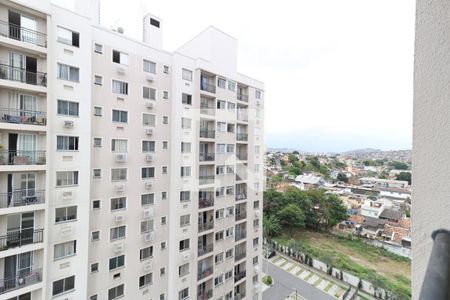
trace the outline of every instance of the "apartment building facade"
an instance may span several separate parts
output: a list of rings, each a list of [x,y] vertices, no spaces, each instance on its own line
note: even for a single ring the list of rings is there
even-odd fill
[[[264,133],[264,84],[237,72],[236,49],[237,41],[214,27],[208,28],[173,53],[162,49],[162,20],[149,14],[143,18],[143,41],[137,41],[117,31],[99,27],[98,1],[75,1],[71,10],[38,0],[32,1],[2,1],[0,5],[0,298],[5,299],[244,299],[261,299],[262,210]]]

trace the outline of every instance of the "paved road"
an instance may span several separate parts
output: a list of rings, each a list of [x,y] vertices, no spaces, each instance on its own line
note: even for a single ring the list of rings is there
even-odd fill
[[[297,292],[299,295],[307,300],[336,300],[333,297],[318,289],[283,269],[280,268],[265,260],[263,262],[263,272],[266,272],[268,263],[268,270],[269,274],[273,277],[274,281],[274,285],[269,288],[263,292],[263,300],[283,300],[297,289]]]

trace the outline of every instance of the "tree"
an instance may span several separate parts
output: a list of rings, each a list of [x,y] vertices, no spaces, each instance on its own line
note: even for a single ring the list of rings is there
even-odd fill
[[[348,181],[348,176],[347,178],[346,174],[342,173],[338,173],[337,178],[338,181],[341,181],[347,183]]]
[[[296,150],[291,153],[296,154],[298,155],[300,153]]]
[[[402,162],[396,161],[394,161],[389,164],[389,165],[393,167],[394,169],[399,170],[407,170],[408,168],[408,164]]]
[[[281,224],[285,227],[290,229],[289,230],[290,234],[292,234],[292,230],[293,228],[297,228],[304,227],[305,225],[305,216],[303,211],[296,205],[292,203],[287,205],[279,211],[277,215],[280,220]]]
[[[400,172],[396,177],[397,180],[408,181],[408,184],[411,185],[412,177],[411,178],[411,173],[409,172]]]
[[[263,219],[263,225],[264,235],[269,238],[277,235],[281,232],[282,228],[280,222],[280,220],[275,216],[264,216]]]

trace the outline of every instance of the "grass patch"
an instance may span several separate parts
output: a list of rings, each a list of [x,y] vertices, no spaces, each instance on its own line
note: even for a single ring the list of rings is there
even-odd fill
[[[305,269],[300,269],[302,270],[297,271],[296,276],[300,276],[300,275],[304,270]]]
[[[311,273],[304,278],[305,281],[308,281],[311,277],[315,275],[315,274],[311,272]]]
[[[316,279],[316,282],[312,285],[317,286],[322,282],[322,280],[324,279],[319,277],[317,281]]]
[[[290,272],[297,266],[294,264],[288,268],[287,271]]]
[[[329,282],[329,284],[325,287],[324,291],[327,292],[331,289],[334,284],[333,282]]]
[[[286,259],[284,262],[279,265],[280,267],[284,267],[288,262]]]
[[[264,276],[262,279],[263,283],[268,286],[272,285],[273,284],[273,280],[271,276],[267,275],[268,276]]]

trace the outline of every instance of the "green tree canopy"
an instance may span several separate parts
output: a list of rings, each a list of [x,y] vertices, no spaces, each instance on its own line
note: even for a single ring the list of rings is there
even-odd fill
[[[398,180],[408,181],[408,184],[411,185],[412,179],[411,173],[409,172],[400,172],[396,177],[397,181]]]
[[[292,203],[284,207],[277,213],[278,217],[279,218],[281,223],[284,227],[288,228],[291,233],[293,228],[297,228],[304,227],[305,225],[305,216],[303,211],[296,205]]]
[[[338,181],[346,182],[347,184],[348,180],[348,176],[347,178],[346,174],[342,173],[338,173],[337,178]]]

